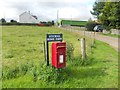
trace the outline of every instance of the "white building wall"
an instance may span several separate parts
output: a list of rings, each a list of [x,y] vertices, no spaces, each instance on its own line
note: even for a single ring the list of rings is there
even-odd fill
[[[26,12],[22,14],[19,16],[19,22],[22,23],[39,23],[39,21],[33,17],[30,13]]]

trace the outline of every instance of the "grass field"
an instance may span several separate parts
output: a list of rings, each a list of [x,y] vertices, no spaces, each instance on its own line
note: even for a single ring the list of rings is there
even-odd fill
[[[2,31],[2,54],[3,52],[2,59],[2,76],[2,82],[3,80],[2,87],[5,88],[117,88],[118,86],[118,53],[112,48],[108,45],[102,42],[98,41],[96,41],[95,45],[91,53],[90,51],[91,38],[86,38],[87,44],[87,59],[83,64],[82,61],[80,51],[80,43],[77,39],[83,37],[76,34],[72,33],[59,29],[61,28],[53,27],[48,27],[28,26],[3,26]],[[74,48],[73,57],[72,55],[73,59],[67,60],[67,64],[66,68],[62,69],[60,73],[59,74],[60,78],[56,78],[57,76],[51,74],[56,74],[56,70],[53,70],[54,68],[51,69],[51,65],[48,67],[45,66],[44,56],[43,51],[43,41],[45,41],[46,35],[48,33],[63,33],[63,37],[66,42],[68,43],[72,43]],[[44,78],[49,78],[50,75],[53,75],[52,79],[47,80]],[[60,81],[58,82],[55,81]]]
[[[101,35],[109,36],[117,38],[120,38],[120,35],[110,34],[103,34]]]

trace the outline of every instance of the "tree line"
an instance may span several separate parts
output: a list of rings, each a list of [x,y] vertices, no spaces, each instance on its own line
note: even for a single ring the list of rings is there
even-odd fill
[[[5,19],[3,18],[1,18],[0,21],[0,23],[7,23]],[[10,23],[17,23],[17,21],[12,19],[11,18]]]
[[[54,25],[54,21],[52,20],[53,21],[44,22],[46,21],[42,22],[41,21],[38,23],[22,23],[15,21],[17,20],[11,19],[10,22],[8,22],[3,18],[1,18],[0,21],[0,25],[31,25],[44,26],[50,26]]]
[[[116,29],[120,29],[120,1],[118,2],[100,2],[96,1],[93,6],[93,11],[91,11],[91,14],[95,16],[95,19],[96,17],[99,23],[100,23],[109,30],[110,29],[114,29],[112,28]]]

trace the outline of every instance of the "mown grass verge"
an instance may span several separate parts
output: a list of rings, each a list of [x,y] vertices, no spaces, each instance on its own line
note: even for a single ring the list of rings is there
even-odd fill
[[[112,34],[103,34],[101,35],[109,36],[117,38],[120,38],[120,35]]]

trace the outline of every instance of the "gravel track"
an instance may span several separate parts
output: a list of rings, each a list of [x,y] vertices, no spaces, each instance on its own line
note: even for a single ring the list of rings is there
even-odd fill
[[[108,44],[114,48],[114,49],[118,51],[118,38],[116,38],[108,36],[101,35],[97,32],[95,32],[95,39],[98,40],[102,41]],[[77,30],[73,29],[75,28],[61,28],[64,29],[66,31],[77,33],[81,35],[84,35],[88,37],[94,37],[94,32],[87,31]],[[120,48],[119,51],[120,53]]]

